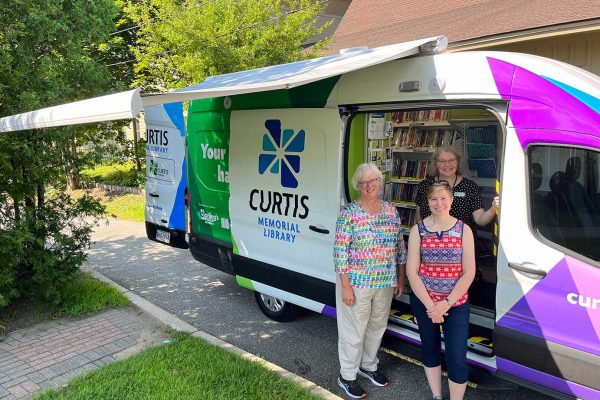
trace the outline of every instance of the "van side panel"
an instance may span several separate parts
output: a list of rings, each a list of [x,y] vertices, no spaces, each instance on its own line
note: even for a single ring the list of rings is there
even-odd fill
[[[498,370],[569,394],[586,398],[600,398],[600,382],[597,378],[597,371],[600,366],[600,310],[582,306],[572,299],[582,295],[600,300],[600,289],[594,282],[600,281],[600,269],[584,259],[577,259],[540,241],[529,231],[521,228],[529,218],[527,211],[527,184],[524,173],[513,165],[527,165],[524,152],[527,146],[536,143],[600,149],[600,110],[598,98],[557,80],[525,69],[504,60],[488,58],[500,94],[510,102],[502,201],[503,209],[500,218],[500,247],[498,263],[498,293],[503,295],[497,298],[497,326],[494,333],[494,341]],[[536,277],[516,271],[511,265],[524,265],[543,272]]]

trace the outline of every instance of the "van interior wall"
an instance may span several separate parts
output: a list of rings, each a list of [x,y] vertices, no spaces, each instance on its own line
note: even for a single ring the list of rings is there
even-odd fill
[[[350,121],[347,156],[347,171],[346,182],[351,201],[358,195],[351,186],[351,175],[360,162],[372,162],[380,168],[386,181],[381,194],[382,198],[395,204],[408,234],[416,219],[416,190],[419,182],[429,175],[427,169],[434,168],[430,164],[433,152],[438,146],[451,145],[463,158],[460,168],[461,175],[476,182],[481,191],[484,209],[488,210],[496,193],[502,153],[502,127],[492,112],[481,108],[402,109],[400,105],[397,110],[357,114]],[[495,221],[487,226],[476,230],[477,276],[470,290],[472,309],[493,318],[495,306],[497,246],[497,238],[494,233]],[[408,296],[403,296],[402,303],[408,304]]]

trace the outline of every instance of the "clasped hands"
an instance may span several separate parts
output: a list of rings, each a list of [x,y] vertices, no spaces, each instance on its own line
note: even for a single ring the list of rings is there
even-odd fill
[[[433,306],[427,309],[427,316],[431,319],[433,323],[439,324],[444,322],[444,316],[448,316],[448,310],[450,309],[450,305],[445,301],[438,301],[440,302],[435,302]]]

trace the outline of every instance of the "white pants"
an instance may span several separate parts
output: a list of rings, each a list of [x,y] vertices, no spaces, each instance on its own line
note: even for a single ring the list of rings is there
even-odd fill
[[[338,332],[338,350],[340,365],[340,374],[344,380],[355,380],[359,367],[368,371],[376,371],[378,362],[377,353],[386,328],[394,289],[393,287],[381,289],[365,289],[353,288],[355,299],[353,306],[346,306],[342,300],[342,289],[339,276],[336,283],[336,305]]]

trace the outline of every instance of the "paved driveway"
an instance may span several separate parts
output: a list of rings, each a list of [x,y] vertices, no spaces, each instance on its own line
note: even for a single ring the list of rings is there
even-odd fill
[[[158,306],[176,315],[197,328],[226,341],[314,382],[338,395],[343,394],[337,385],[336,378],[338,369],[336,345],[337,336],[335,320],[312,312],[307,311],[292,323],[279,323],[266,318],[257,307],[252,292],[238,286],[233,277],[195,261],[187,250],[174,249],[146,239],[143,223],[111,220],[109,225],[102,224],[96,229],[87,264],[121,285],[144,297]],[[387,399],[391,398],[418,399],[430,398],[430,393],[421,367],[382,351],[380,368],[390,376],[392,384],[389,388],[373,388],[364,383],[371,399]],[[470,399],[544,399],[548,397],[523,389],[485,390],[481,388],[469,389],[466,396]]]

